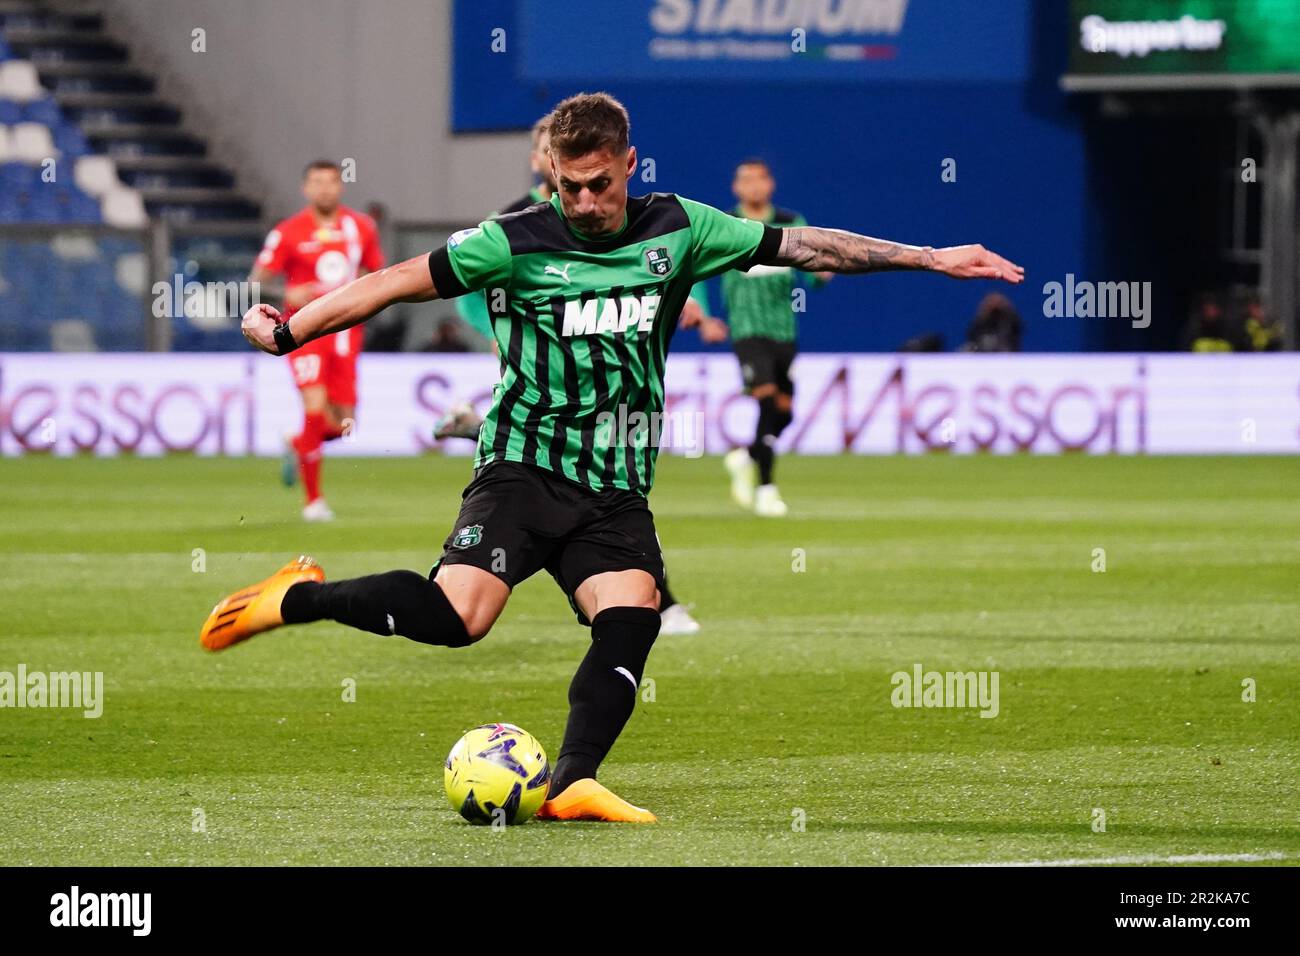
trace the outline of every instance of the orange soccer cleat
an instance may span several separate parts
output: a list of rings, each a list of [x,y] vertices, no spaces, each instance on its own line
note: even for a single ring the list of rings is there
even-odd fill
[[[536,818],[540,820],[583,820],[612,822],[655,823],[658,819],[652,812],[632,805],[609,790],[592,778],[583,778],[570,785],[560,794],[547,800],[537,811]]]
[[[216,605],[202,627],[200,637],[201,644],[210,651],[222,650],[262,632],[281,626],[284,622],[280,612],[281,603],[287,590],[295,584],[308,581],[319,582],[324,579],[324,571],[311,557],[300,556],[263,581],[240,590],[226,597]]]

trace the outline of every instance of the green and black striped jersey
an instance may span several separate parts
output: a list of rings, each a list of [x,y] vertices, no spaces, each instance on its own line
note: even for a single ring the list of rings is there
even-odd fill
[[[546,469],[595,490],[614,488],[649,493],[655,469],[654,422],[663,411],[665,359],[681,311],[694,283],[730,269],[745,269],[771,258],[779,248],[780,231],[672,194],[658,193],[628,199],[624,224],[617,233],[593,238],[583,235],[565,222],[558,194],[548,203],[492,219],[451,236],[446,247],[429,254],[430,273],[440,298],[484,290],[502,364],[502,377],[480,433],[475,468],[496,460],[520,462]]]
[[[797,323],[791,295],[799,278],[813,285],[821,285],[819,281],[787,266],[758,265],[747,273],[726,273],[721,280],[722,294],[733,341],[757,336],[782,341],[795,341],[797,334]],[[808,225],[802,216],[792,211],[772,207],[765,223],[782,228]],[[738,207],[732,214],[739,217],[743,214]]]

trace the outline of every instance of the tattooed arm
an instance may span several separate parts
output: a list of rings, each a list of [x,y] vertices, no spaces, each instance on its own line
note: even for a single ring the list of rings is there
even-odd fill
[[[1017,284],[1023,280],[1024,269],[977,244],[937,249],[907,245],[865,236],[842,230],[813,227],[784,228],[780,248],[769,264],[784,265],[810,272],[855,273],[906,270],[933,271],[956,278],[993,278]]]

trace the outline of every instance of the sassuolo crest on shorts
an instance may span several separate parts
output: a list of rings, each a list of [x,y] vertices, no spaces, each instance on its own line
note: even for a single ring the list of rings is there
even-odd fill
[[[461,528],[454,536],[452,542],[452,546],[460,549],[469,548],[478,545],[482,539],[483,526],[479,523]]]

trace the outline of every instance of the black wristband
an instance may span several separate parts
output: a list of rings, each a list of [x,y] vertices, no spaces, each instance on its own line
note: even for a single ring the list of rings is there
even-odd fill
[[[274,328],[273,335],[278,350],[278,354],[283,355],[296,350],[299,346],[292,334],[287,321],[277,324]]]
[[[784,232],[782,228],[764,224],[763,233],[759,243],[751,257],[747,261],[735,267],[745,272],[754,265],[769,264],[779,251]]]

